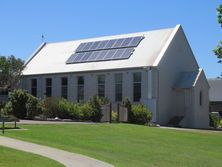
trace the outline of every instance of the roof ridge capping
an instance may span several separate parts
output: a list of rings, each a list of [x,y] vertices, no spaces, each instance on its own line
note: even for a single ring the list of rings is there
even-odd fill
[[[158,66],[159,63],[167,50],[171,42],[178,31],[179,29],[183,29],[182,28],[181,24],[177,24],[171,34],[166,43],[157,57],[153,64],[153,66]]]
[[[170,29],[175,29],[174,27],[170,27],[166,28],[168,27],[165,28],[155,29],[144,31],[135,32],[127,33],[114,34],[101,36],[90,37],[88,38],[83,38],[71,40],[62,41],[54,42],[47,42],[47,44],[54,44],[58,43],[71,42],[78,42],[78,41],[83,43],[84,42],[89,42],[97,40],[108,40],[103,38],[107,38],[110,37],[114,39],[115,38],[122,38],[121,36],[125,35],[129,35],[133,37],[133,36],[138,35],[136,36],[140,35],[138,36],[145,36],[143,35],[149,32],[156,31],[158,31]]]

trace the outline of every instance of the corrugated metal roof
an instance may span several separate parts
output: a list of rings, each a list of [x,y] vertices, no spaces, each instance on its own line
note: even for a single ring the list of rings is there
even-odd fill
[[[93,38],[73,41],[53,43],[48,43],[43,46],[30,60],[27,64],[23,72],[23,75],[29,75],[44,74],[55,73],[78,72],[90,71],[101,70],[109,70],[123,68],[129,68],[144,67],[153,66],[156,59],[161,59],[159,56],[164,47],[172,38],[172,36],[179,26],[178,24],[175,28],[164,29],[151,31],[128,34],[119,35],[102,37],[98,38]],[[67,59],[73,54],[80,43],[84,42],[88,42],[102,40],[108,40],[113,39],[131,37],[135,36],[143,36],[145,37],[134,51],[132,56],[128,59],[122,60],[104,61],[73,64],[66,64]]]
[[[222,101],[222,79],[218,79],[214,78],[216,79],[208,79],[208,82],[210,86],[209,95],[209,100],[212,101]]]

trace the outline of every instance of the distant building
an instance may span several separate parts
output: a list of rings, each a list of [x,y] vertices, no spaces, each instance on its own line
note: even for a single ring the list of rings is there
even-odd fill
[[[203,70],[200,69],[197,63],[181,26],[178,25],[174,28],[164,29],[151,31],[95,38],[64,42],[52,43],[43,43],[40,47],[26,63],[26,67],[23,72],[23,78],[22,87],[35,96],[43,98],[45,96],[64,97],[71,101],[76,102],[86,101],[93,95],[108,97],[115,108],[116,104],[127,98],[134,103],[142,103],[149,107],[153,115],[153,121],[162,125],[166,125],[173,120],[179,119],[178,124],[183,127],[204,128],[208,127],[209,123],[208,114],[209,105],[208,92],[209,86]]]
[[[210,105],[210,112],[219,112],[221,117],[222,115],[222,79],[216,78],[214,79],[208,79],[208,80],[210,87],[209,95]]]

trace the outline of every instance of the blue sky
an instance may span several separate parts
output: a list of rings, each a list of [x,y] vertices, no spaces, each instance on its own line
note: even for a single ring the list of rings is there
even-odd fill
[[[41,0],[0,0],[0,55],[10,55],[12,54],[25,60],[29,57],[32,53],[41,43],[41,34],[44,34],[46,42],[53,42],[71,40],[100,36],[127,33],[144,31],[162,28],[174,27],[178,24],[182,25],[189,41],[195,56],[200,66],[205,70],[207,77],[217,77],[222,71],[222,65],[217,64],[217,60],[211,50],[217,45],[219,40],[222,40],[222,30],[216,20],[216,8],[222,1],[216,0],[128,0]]]

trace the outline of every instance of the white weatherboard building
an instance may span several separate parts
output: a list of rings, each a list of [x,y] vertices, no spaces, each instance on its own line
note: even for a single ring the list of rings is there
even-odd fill
[[[209,86],[203,70],[200,69],[197,63],[181,26],[179,25],[173,28],[165,29],[136,33],[111,36],[56,43],[45,43],[40,46],[27,62],[25,70],[23,72],[23,77],[22,88],[34,95],[42,98],[46,96],[64,97],[71,101],[87,101],[91,96],[96,95],[108,97],[114,106],[126,98],[135,103],[142,103],[149,107],[153,115],[153,121],[162,125],[165,125],[176,118],[180,118],[179,124],[184,127],[205,128],[209,126],[208,117],[208,108],[209,104],[208,95]]]

